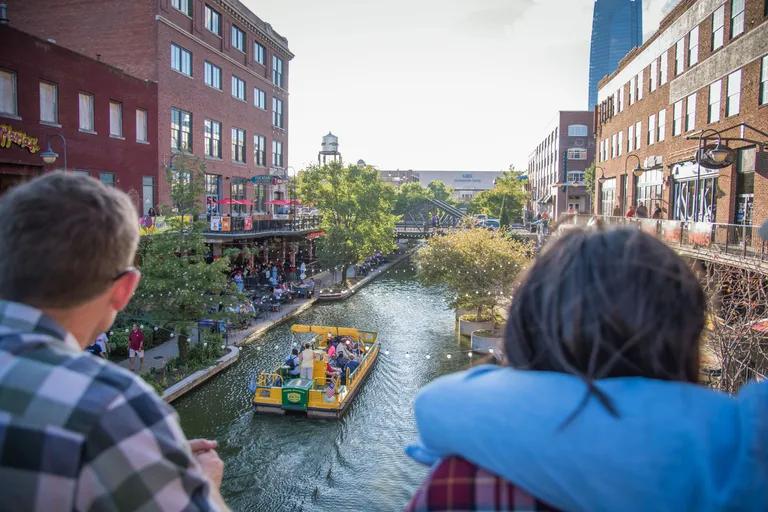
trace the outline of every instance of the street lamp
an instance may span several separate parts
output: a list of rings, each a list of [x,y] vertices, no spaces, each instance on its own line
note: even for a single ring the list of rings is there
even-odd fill
[[[629,153],[625,161],[625,166],[624,173],[628,175],[627,165],[630,157],[634,157],[637,161],[637,167],[632,171],[634,176],[639,177],[646,171],[642,168],[641,161],[638,155],[633,153]]]
[[[700,193],[700,177],[702,164],[711,169],[720,169],[731,165],[735,159],[735,151],[727,146],[722,146],[721,133],[713,129],[705,129],[698,135],[698,150],[695,156],[697,167],[695,186],[694,210],[693,215],[694,221],[698,221],[701,213],[700,208],[702,206],[703,197],[699,197]],[[710,137],[710,133],[716,137],[716,144],[706,144]]]
[[[51,137],[58,137],[62,140],[64,152],[64,171],[68,170],[67,169],[67,145],[66,140],[63,135],[56,133],[47,136],[47,149],[39,154],[43,160],[45,164],[52,164],[56,161],[58,157],[58,153],[54,152],[51,146]]]
[[[600,175],[598,179],[598,183],[603,184],[604,184],[607,179],[604,174],[605,174],[605,169],[599,166],[595,166],[595,171],[600,170]]]

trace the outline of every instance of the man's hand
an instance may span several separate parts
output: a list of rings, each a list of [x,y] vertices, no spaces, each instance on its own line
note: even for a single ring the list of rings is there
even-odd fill
[[[213,440],[201,439],[193,439],[189,440],[190,450],[196,455],[200,452],[211,450],[215,450],[218,445],[217,441]]]
[[[224,464],[214,449],[198,452],[194,454],[198,462],[201,466],[204,474],[208,477],[212,485],[216,490],[218,492],[221,486],[223,476]]]

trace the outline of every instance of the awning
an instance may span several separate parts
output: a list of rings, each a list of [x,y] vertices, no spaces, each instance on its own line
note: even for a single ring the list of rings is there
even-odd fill
[[[538,201],[538,203],[543,204],[551,203],[552,201],[552,196],[551,194],[547,194],[545,197]]]
[[[217,204],[222,205],[250,205],[249,201],[242,199],[244,200],[237,199],[225,198],[217,202]]]
[[[323,236],[324,236],[325,232],[321,230],[322,231],[318,231],[307,234],[306,239],[311,240],[319,238]]]
[[[301,202],[299,200],[279,199],[274,199],[276,200],[271,200],[267,201],[267,204],[280,206],[295,205],[301,205]]]

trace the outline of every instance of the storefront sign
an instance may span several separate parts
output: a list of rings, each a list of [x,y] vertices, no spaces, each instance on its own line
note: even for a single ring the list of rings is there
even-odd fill
[[[211,216],[210,225],[210,230],[213,231],[221,231],[222,229],[222,218],[219,216]]]
[[[228,216],[226,216],[221,218],[221,230],[225,232],[230,232],[231,230],[231,218]]]
[[[0,126],[0,147],[7,149],[11,147],[12,144],[15,144],[22,148],[26,149],[32,154],[37,153],[40,149],[38,138],[29,135],[19,130],[15,130],[10,125],[4,124]]]
[[[249,231],[253,230],[253,218],[250,216],[248,216],[244,218],[244,229],[245,231]]]

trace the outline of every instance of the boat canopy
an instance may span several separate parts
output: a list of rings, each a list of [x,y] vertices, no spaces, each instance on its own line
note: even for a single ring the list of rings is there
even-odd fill
[[[375,341],[375,333],[371,333],[366,331],[362,331],[354,328],[316,325],[295,324],[290,327],[293,334],[310,333],[320,335],[325,335],[329,333],[334,336],[348,336],[357,339],[362,339],[365,341],[371,342]]]

